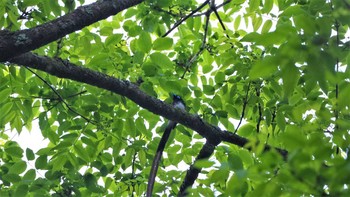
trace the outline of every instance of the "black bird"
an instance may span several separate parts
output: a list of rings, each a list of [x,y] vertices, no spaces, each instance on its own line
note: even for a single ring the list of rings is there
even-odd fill
[[[159,144],[151,167],[151,171],[149,177],[148,183],[146,197],[151,197],[155,179],[162,154],[171,132],[175,127],[177,123],[178,122],[172,121],[170,120],[167,125]],[[186,107],[184,102],[180,96],[173,94],[173,101],[172,105],[176,108],[183,110],[185,110]]]

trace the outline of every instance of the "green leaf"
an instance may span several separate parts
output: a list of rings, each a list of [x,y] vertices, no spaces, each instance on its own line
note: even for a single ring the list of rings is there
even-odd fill
[[[255,126],[249,123],[247,124],[246,124],[240,127],[237,132],[238,134],[244,137],[248,137],[256,132],[256,130]]]
[[[227,118],[228,114],[226,111],[219,110],[215,112],[215,116],[216,115],[219,117],[223,118]]]
[[[20,147],[16,146],[11,146],[6,148],[5,147],[5,152],[10,155],[14,157],[21,158],[22,158],[23,154],[23,150]]]
[[[202,70],[204,74],[209,73],[211,70],[212,72],[213,66],[210,64],[205,64],[202,66]]]
[[[225,80],[225,73],[223,72],[217,72],[215,76],[215,82],[218,84],[223,83]]]
[[[349,97],[350,93],[350,85],[349,83],[345,83],[346,85],[341,90],[339,94],[338,105],[338,106],[340,110],[345,109],[346,105],[348,107],[350,107],[350,101]]]
[[[138,155],[140,162],[141,165],[146,165],[147,161],[146,154],[144,150],[140,150],[138,154]]]
[[[33,181],[35,179],[36,175],[36,171],[33,169],[31,169],[27,171],[23,176],[23,181]]]
[[[144,65],[143,63],[142,69],[144,72],[146,77],[147,76],[151,77],[157,75],[159,71],[158,66],[154,64],[150,63],[145,63]]]
[[[57,1],[49,1],[49,3],[51,10],[56,16],[60,16],[61,14],[61,8]]]
[[[316,28],[314,19],[311,19],[308,15],[304,14],[300,14],[293,17],[293,21],[295,22],[296,28],[299,28],[304,30],[304,32],[310,35],[312,35],[316,32]]]
[[[284,116],[280,110],[278,110],[276,116],[276,121],[279,128],[280,128],[283,132],[286,126],[286,121]]]
[[[147,93],[147,94],[151,95],[155,97],[157,97],[157,93],[155,91],[153,87],[153,86],[154,85],[149,82],[143,82],[140,87],[140,89]]]
[[[251,69],[249,74],[252,79],[265,78],[266,78],[272,75],[277,71],[278,67],[278,61],[276,57],[268,56],[263,59],[256,62]]]
[[[60,155],[58,156],[50,162],[50,165],[52,165],[52,170],[55,171],[59,171],[63,169],[63,167],[66,163],[66,162],[68,159],[66,155]]]
[[[46,169],[47,167],[47,155],[42,155],[38,157],[35,162],[35,168],[40,169]]]
[[[161,86],[164,90],[168,92],[172,92],[176,94],[180,94],[181,93],[180,89],[181,91],[182,86],[180,82],[181,81],[165,80],[167,81],[162,81]]]
[[[10,93],[11,95],[11,89],[9,88],[5,88],[7,89],[2,89],[4,90],[0,91],[0,104],[1,104],[9,99]],[[9,103],[11,103],[10,101]]]
[[[24,0],[23,3],[24,8],[25,7],[34,6],[38,4],[41,0]]]
[[[207,85],[203,85],[203,93],[209,95],[213,95],[215,92],[215,88],[213,86]]]
[[[21,177],[17,174],[5,174],[2,176],[3,180],[13,183],[16,183],[21,181]]]
[[[146,32],[142,32],[140,35],[138,40],[137,41],[137,45],[140,50],[141,51],[145,53],[147,53],[151,50],[152,46],[152,40],[150,34]]]
[[[208,161],[207,159],[199,159],[201,160],[197,160],[194,165],[195,167],[200,168],[208,168],[214,165],[216,163],[212,161]]]
[[[1,114],[0,112],[0,123],[2,123],[3,119],[7,116],[8,116],[11,109],[12,109],[13,104],[12,102],[8,102],[4,104],[0,107]],[[5,123],[7,123],[6,121]]]
[[[26,169],[27,167],[26,162],[22,161],[17,161],[15,164],[10,167],[9,172],[11,174],[19,174],[23,173]]]
[[[228,156],[228,162],[230,169],[233,169],[231,170],[235,171],[243,169],[243,164],[241,158],[237,155],[233,153],[230,153]]]
[[[113,28],[111,27],[105,26],[100,29],[100,33],[102,36],[106,36],[113,35]]]
[[[234,29],[237,30],[239,29],[241,21],[241,16],[239,15],[235,18],[234,23]]]
[[[102,193],[104,192],[104,188],[100,187],[97,183],[97,179],[93,174],[87,173],[89,174],[84,175],[84,182],[86,186],[87,189],[95,193]]]
[[[285,65],[282,69],[283,88],[284,95],[283,95],[285,100],[286,99],[292,95],[299,79],[300,75],[299,71],[298,70],[294,65],[288,64],[289,65]]]
[[[255,32],[250,33],[244,36],[241,40],[243,42],[252,42],[257,44],[258,45],[267,46],[271,46],[276,44],[280,44],[286,41],[286,37],[284,33],[285,32],[281,32],[276,30],[277,31],[261,34],[259,34]]]
[[[149,132],[146,128],[145,124],[144,123],[144,119],[143,119],[139,117],[139,118],[136,119],[135,123],[136,129],[138,129],[141,133],[145,133]]]
[[[260,27],[262,23],[262,18],[260,17],[254,17],[253,20],[253,29],[254,31],[258,31],[258,30]]]
[[[90,160],[90,158],[87,152],[86,153],[86,149],[83,148],[81,144],[75,144],[74,147],[74,149],[78,156],[84,160],[84,161],[89,162]]]
[[[303,133],[301,128],[295,125],[287,125],[284,133],[282,133],[280,138],[287,149],[300,149],[304,147],[307,143],[305,136],[305,134]]]
[[[173,63],[166,55],[165,55],[161,53],[157,52],[156,52],[152,54],[151,53],[150,57],[152,61],[153,62],[157,65],[163,68],[167,68],[166,67],[170,68],[175,65]]]
[[[171,48],[173,44],[173,40],[172,38],[164,37],[166,38],[159,37],[161,38],[158,38],[154,41],[153,45],[153,49],[156,50],[167,50]]]
[[[106,38],[105,45],[108,46],[112,45],[116,45],[121,41],[123,34],[113,34],[111,35],[110,35]]]
[[[15,191],[15,194],[13,194],[17,197],[23,197],[21,196],[25,197],[28,193],[28,185],[26,184],[21,184],[18,186],[17,187]]]
[[[270,20],[266,20],[263,26],[261,31],[262,33],[266,33],[270,31],[268,30],[270,30],[272,25],[272,21]]]
[[[230,195],[237,196],[244,196],[244,194],[246,194],[248,190],[248,185],[244,178],[240,178],[240,176],[238,176],[238,173],[236,173],[228,180],[227,185],[227,187],[225,191],[225,193],[232,194]],[[243,171],[242,171],[243,173],[245,172]],[[239,173],[241,173],[240,171]]]
[[[262,11],[264,13],[270,13],[271,9],[272,11],[274,0],[265,0],[264,3]]]
[[[229,170],[220,169],[215,171],[214,171],[210,179],[212,180],[210,181],[216,182],[223,181],[221,180],[226,180],[228,177],[230,173]]]
[[[249,12],[253,12],[259,9],[260,1],[258,0],[249,0]]]

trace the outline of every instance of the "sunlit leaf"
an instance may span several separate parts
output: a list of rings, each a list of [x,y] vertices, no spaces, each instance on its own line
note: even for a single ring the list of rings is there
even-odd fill
[[[173,44],[173,39],[166,37],[164,38],[158,38],[154,41],[153,45],[153,49],[156,50],[166,50],[171,48]]]
[[[169,67],[173,66],[173,62],[165,55],[161,53],[157,52],[156,52],[152,54],[151,53],[150,57],[152,61],[153,62],[157,65],[161,67]]]
[[[145,32],[142,32],[140,35],[140,36],[137,42],[138,46],[138,47],[142,52],[147,53],[149,52],[152,47],[152,40],[149,34]]]

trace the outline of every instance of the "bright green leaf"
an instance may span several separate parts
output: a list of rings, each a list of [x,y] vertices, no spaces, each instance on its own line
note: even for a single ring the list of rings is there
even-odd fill
[[[254,64],[249,74],[252,79],[265,78],[266,78],[274,74],[277,70],[278,66],[278,62],[277,58],[270,56],[268,56]]]
[[[161,53],[157,52],[156,52],[152,54],[151,53],[150,57],[152,61],[153,62],[157,65],[163,68],[167,68],[166,67],[170,68],[174,65],[172,61],[165,55]]]
[[[197,160],[194,165],[196,166],[194,167],[201,168],[208,168],[214,165],[214,162],[212,161],[210,161],[203,159],[199,160]]]
[[[272,25],[272,21],[270,20],[266,20],[263,26],[261,31],[262,33],[266,33],[270,31],[268,30],[270,30]]]
[[[17,161],[14,165],[10,167],[9,172],[9,173],[13,174],[11,173],[16,174],[20,174],[24,172],[26,170],[27,166],[26,162],[24,161]]]
[[[171,48],[173,44],[173,39],[168,37],[163,38],[161,37],[159,38],[158,38],[154,41],[153,45],[153,49],[156,50],[167,50]]]
[[[254,125],[250,124],[246,124],[242,126],[241,125],[237,132],[238,134],[242,136],[247,137],[251,135],[256,132],[256,129]]]
[[[14,157],[21,158],[22,158],[23,154],[23,150],[20,147],[16,146],[11,146],[6,148],[5,147],[5,152],[10,155]]]
[[[142,32],[140,35],[139,39],[137,41],[137,45],[140,50],[141,51],[145,53],[147,53],[151,50],[152,46],[152,40],[150,34],[146,32]]]

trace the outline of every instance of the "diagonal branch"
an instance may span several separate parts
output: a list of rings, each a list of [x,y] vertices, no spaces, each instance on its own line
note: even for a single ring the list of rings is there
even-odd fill
[[[28,67],[24,67],[37,77],[49,87],[57,96],[59,101],[63,103],[64,103],[64,104],[68,109],[69,110],[75,114],[81,117],[88,122],[92,122],[92,120],[88,118],[71,108],[70,106],[63,98],[55,88],[39,75],[29,68]]]
[[[179,190],[178,196],[187,196],[187,194],[186,190],[193,185],[194,181],[196,180],[201,169],[195,167],[194,164],[192,164],[186,174],[185,178],[180,187],[180,192]],[[206,159],[210,157],[214,151],[217,144],[212,144],[207,141],[202,148],[200,152],[196,158],[194,163],[199,160],[204,159]]]
[[[248,103],[248,96],[250,88],[250,83],[249,81],[248,86],[246,92],[245,98],[244,98],[242,110],[240,119],[238,124],[234,132],[235,133],[237,132],[242,122],[245,115],[246,106]]]
[[[204,3],[194,10],[189,14],[184,17],[180,20],[174,24],[174,26],[165,33],[162,37],[165,37],[172,31],[176,28],[183,22],[193,15],[201,9],[206,5],[208,4],[209,0],[206,0]]]
[[[30,29],[26,29],[14,32],[11,32],[7,30],[0,31],[0,62],[6,61],[12,57],[33,50],[64,37],[66,35],[81,29],[96,22],[118,13],[125,9],[137,5],[145,0],[102,0],[88,5],[79,7],[70,13],[49,22]]]
[[[212,144],[218,144],[223,141],[225,141],[243,147],[248,143],[248,139],[239,136],[231,132],[224,131],[209,124],[196,115],[192,115],[185,111],[176,109],[172,106],[145,93],[137,85],[125,80],[121,80],[93,70],[72,64],[68,62],[64,64],[61,59],[56,58],[56,59],[44,56],[40,56],[32,53],[26,53],[11,59],[10,63],[21,65],[40,70],[60,78],[64,78],[69,79],[87,84],[104,89],[128,98],[140,106],[155,114],[162,116],[167,119],[177,122],[195,131],[200,135],[207,139],[208,142]],[[288,153],[288,152],[284,150],[278,151],[285,159]],[[266,151],[272,148],[266,144],[265,149]]]

